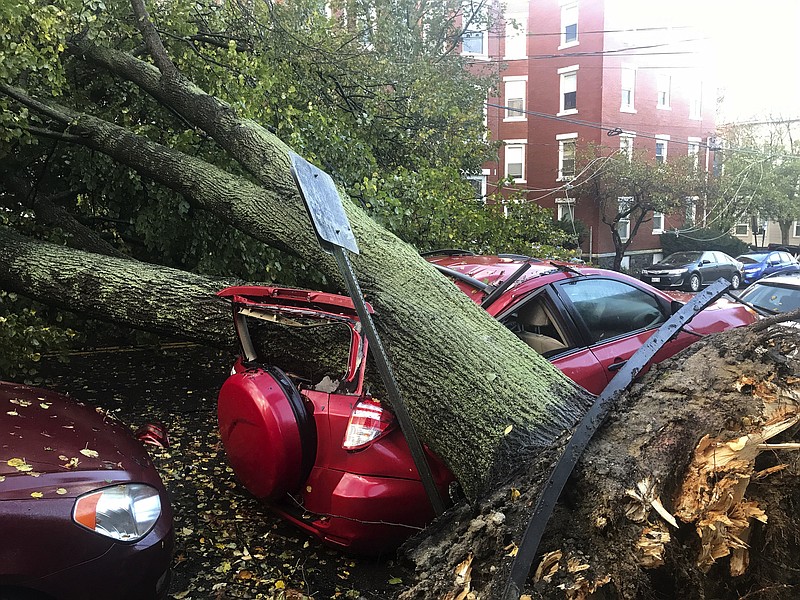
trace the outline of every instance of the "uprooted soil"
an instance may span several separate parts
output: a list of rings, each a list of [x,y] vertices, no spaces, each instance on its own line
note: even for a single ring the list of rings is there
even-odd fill
[[[800,597],[800,444],[796,444],[800,419],[800,330],[777,326],[765,331],[736,330],[698,342],[679,356],[656,367],[627,394],[592,441],[562,495],[540,547],[523,598],[642,598],[787,599]],[[551,448],[541,454],[530,469],[497,488],[494,494],[428,530],[425,539],[408,551],[417,564],[417,584],[402,593],[403,600],[430,598],[500,598],[517,545],[539,492],[560,451]]]
[[[237,483],[225,459],[216,428],[216,395],[232,364],[233,356],[198,346],[177,345],[160,348],[118,348],[71,354],[61,363],[58,357],[45,357],[40,369],[45,385],[85,402],[108,410],[135,429],[145,422],[159,421],[165,424],[172,444],[166,449],[147,447],[170,493],[175,512],[176,546],[171,597],[177,599],[273,598],[277,599],[388,598],[395,595],[395,590],[407,582],[393,557],[353,557],[323,546],[276,517]]]

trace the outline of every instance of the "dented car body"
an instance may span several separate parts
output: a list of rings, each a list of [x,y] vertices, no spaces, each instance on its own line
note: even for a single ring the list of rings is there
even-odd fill
[[[392,549],[434,517],[404,437],[388,407],[364,389],[365,360],[368,346],[351,300],[343,296],[303,290],[267,287],[233,287],[219,293],[231,301],[242,353],[221,389],[218,402],[218,416],[221,437],[234,472],[246,488],[257,497],[269,501],[271,507],[283,517],[327,543],[356,552],[372,552]],[[296,327],[344,327],[350,336],[347,364],[338,376],[322,375],[315,381],[262,362],[253,339],[254,329],[268,321]],[[438,489],[444,495],[453,477],[438,458],[427,452]]]
[[[435,516],[404,438],[389,407],[365,390],[364,379],[368,346],[351,299],[337,294],[264,286],[243,286],[224,289],[218,294],[231,302],[241,353],[219,394],[218,414],[221,437],[234,472],[247,489],[288,520],[327,543],[358,552],[388,552]],[[602,270],[553,265],[518,257],[431,257],[451,273],[460,273],[466,277],[454,277],[456,284],[480,304],[525,263],[527,272],[499,294],[487,310],[574,380],[596,394],[603,389],[616,371],[679,306],[667,295],[627,276]],[[261,354],[260,331],[274,323],[295,327],[337,327],[347,332],[341,342],[347,344],[346,364],[340,373],[286,373]],[[689,332],[682,332],[658,353],[657,361],[670,356],[705,334],[754,322],[756,316],[740,305],[720,303],[696,317]],[[426,449],[436,487],[445,498],[454,477],[440,460]]]

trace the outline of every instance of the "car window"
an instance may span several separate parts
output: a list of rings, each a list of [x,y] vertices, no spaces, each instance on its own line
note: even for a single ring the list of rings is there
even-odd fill
[[[800,288],[796,287],[786,287],[782,286],[757,283],[747,293],[742,295],[742,299],[756,307],[775,313],[782,312],[786,312],[800,308]]]
[[[659,304],[653,296],[638,288],[626,283],[610,279],[577,279],[561,285],[559,289],[570,301],[586,328],[592,343],[594,343],[648,327],[659,325],[666,320]]]
[[[716,258],[712,252],[703,252],[701,256],[701,260],[708,260],[713,263],[717,262]]]
[[[764,259],[765,254],[748,254],[746,255],[742,255],[738,256],[736,260],[744,264],[756,264],[760,262]]]
[[[522,302],[507,316],[502,319],[503,324],[510,329],[523,341],[539,353],[547,357],[555,355],[574,346],[570,340],[566,328],[557,311],[543,292]]]

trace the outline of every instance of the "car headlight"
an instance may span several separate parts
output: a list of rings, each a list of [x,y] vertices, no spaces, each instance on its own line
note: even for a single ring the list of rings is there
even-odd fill
[[[80,525],[99,534],[121,541],[134,542],[144,537],[154,526],[161,513],[161,504],[158,490],[146,484],[133,483],[108,487],[85,494],[77,499],[73,511],[73,520]]]
[[[682,268],[678,269],[674,269],[667,271],[667,274],[671,276],[672,276],[684,274],[689,270],[686,268]]]

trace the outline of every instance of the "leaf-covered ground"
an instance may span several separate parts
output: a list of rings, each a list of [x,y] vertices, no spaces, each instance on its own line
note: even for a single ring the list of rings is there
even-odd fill
[[[216,395],[231,366],[233,356],[196,346],[177,345],[154,349],[121,348],[72,354],[65,364],[53,357],[43,359],[41,368],[44,384],[86,403],[107,409],[135,429],[145,422],[160,421],[166,425],[172,442],[168,450],[147,446],[170,492],[175,512],[176,546],[171,597],[177,600],[200,599],[254,598],[297,600],[309,597],[319,600],[327,598],[388,598],[403,584],[401,570],[390,557],[382,559],[352,557],[327,548],[274,516],[266,507],[248,494],[237,482],[227,464],[216,429]]]

